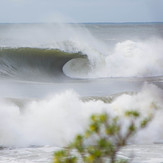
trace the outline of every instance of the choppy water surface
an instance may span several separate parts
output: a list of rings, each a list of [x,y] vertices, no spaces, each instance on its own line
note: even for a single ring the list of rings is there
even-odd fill
[[[18,163],[43,163],[52,162],[53,158],[52,156],[53,156],[54,151],[59,150],[62,148],[44,146],[46,147],[40,147],[24,148],[8,149],[4,149],[0,151],[0,162],[3,163],[11,163],[9,162]],[[129,145],[129,146],[124,148],[123,150],[119,152],[119,157],[131,160],[131,162],[136,163],[162,163],[163,161],[163,154],[162,156],[163,147],[162,145],[158,145],[154,144],[156,145]]]

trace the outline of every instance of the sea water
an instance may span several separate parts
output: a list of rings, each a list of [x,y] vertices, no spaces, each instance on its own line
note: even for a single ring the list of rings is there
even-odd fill
[[[0,24],[0,144],[1,148],[0,153],[0,162],[51,162],[52,158],[53,152],[67,145],[77,133],[82,133],[88,124],[88,120],[91,114],[96,113],[107,112],[111,115],[117,115],[122,116],[125,110],[135,109],[142,113],[143,116],[147,115],[155,106],[158,108],[152,121],[146,129],[139,132],[129,143],[131,144],[122,150],[119,155],[126,158],[131,158],[136,162],[163,162],[163,146],[155,143],[163,143],[162,117],[163,115],[163,57],[163,23],[135,23],[131,24],[127,23],[111,24],[103,24]],[[107,98],[112,100],[106,101]]]

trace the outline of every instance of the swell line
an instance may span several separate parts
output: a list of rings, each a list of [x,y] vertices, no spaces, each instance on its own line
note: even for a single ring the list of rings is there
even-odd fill
[[[70,60],[74,58],[80,58],[84,56],[79,52],[80,53],[70,53],[66,52],[56,49],[46,49],[34,48],[30,48],[26,47],[28,48],[1,48],[0,51],[0,77],[9,77],[21,79],[22,78],[26,80],[35,80],[40,77],[41,78],[49,77],[57,79],[61,76],[65,76],[63,73],[62,69],[64,64]]]

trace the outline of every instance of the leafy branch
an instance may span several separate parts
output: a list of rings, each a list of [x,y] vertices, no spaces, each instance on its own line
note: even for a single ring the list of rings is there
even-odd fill
[[[140,112],[134,110],[132,111],[126,111],[124,114],[124,118],[127,118],[128,122],[129,122],[126,130],[124,131],[124,127],[119,116],[112,117],[107,114],[108,113],[99,114],[95,114],[90,117],[90,123],[88,127],[88,128],[83,135],[77,135],[71,144],[67,147],[62,150],[54,152],[54,159],[53,163],[75,163],[79,162],[90,163],[102,163],[106,162],[113,163],[128,163],[128,160],[126,160],[118,159],[117,153],[119,152],[121,148],[125,146],[130,138],[131,137],[139,130],[145,128],[151,120],[152,119],[152,115],[147,116],[149,117],[141,118]]]

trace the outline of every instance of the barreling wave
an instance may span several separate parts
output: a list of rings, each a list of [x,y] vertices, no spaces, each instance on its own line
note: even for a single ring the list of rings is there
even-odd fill
[[[49,78],[60,80],[60,75],[64,78],[71,79],[69,78],[78,79],[121,77],[144,77],[163,76],[163,45],[163,38],[147,31],[145,39],[139,38],[135,39],[132,35],[124,38],[120,36],[107,34],[110,29],[109,25],[107,29],[101,28],[100,35],[103,39],[97,36],[95,38],[89,31],[93,31],[92,27],[88,30],[77,25],[60,24],[48,25],[22,25],[18,24],[10,26],[6,25],[0,27],[0,47],[2,47],[0,50],[0,76],[6,77],[19,78],[27,80],[37,80],[35,79],[48,80]],[[113,41],[108,42],[104,39],[116,39]],[[136,35],[140,36],[141,34],[139,30]],[[121,26],[117,30],[117,32],[121,31]],[[126,29],[126,36],[128,32],[128,28]],[[136,28],[131,26],[131,30]],[[106,33],[107,38],[103,37]],[[143,33],[144,29],[140,28]]]
[[[57,80],[59,80],[62,76],[62,80],[63,78],[67,78],[63,73],[62,69],[65,63],[72,59],[77,58],[84,58],[84,56],[80,52],[76,53],[70,53],[66,52],[56,49],[50,49],[32,48],[24,47],[22,48],[1,48],[0,51],[0,76],[3,77],[8,78],[13,77],[11,78],[16,79],[33,80],[40,79],[45,80],[51,78]]]
[[[0,77],[9,77],[26,80],[43,81],[53,81],[72,78],[75,79],[82,79],[112,77],[146,77],[163,76],[163,68],[162,64],[163,58],[162,40],[155,40],[155,42],[152,40],[144,42],[127,40],[126,41],[120,42],[116,44],[112,52],[108,55],[104,55],[95,49],[93,48],[88,48],[85,50],[78,48],[74,51],[63,50],[59,49],[37,48],[30,47],[8,48],[0,48]]]

